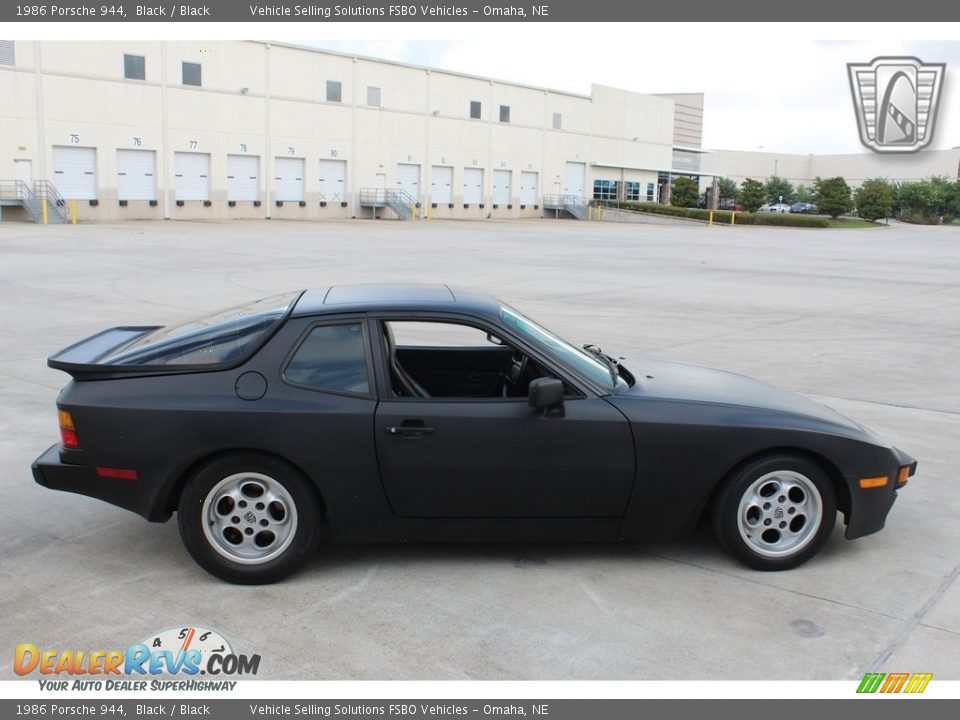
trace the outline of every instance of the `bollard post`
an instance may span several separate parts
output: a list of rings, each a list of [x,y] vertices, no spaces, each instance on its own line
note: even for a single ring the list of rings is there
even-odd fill
[[[77,201],[74,199],[70,201],[70,212],[71,224],[77,224]]]
[[[41,212],[42,224],[48,224],[48,209],[47,200],[45,197],[41,199]]]

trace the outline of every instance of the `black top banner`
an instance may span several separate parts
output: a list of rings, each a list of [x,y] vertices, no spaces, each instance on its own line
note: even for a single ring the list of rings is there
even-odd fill
[[[464,1],[402,3],[373,0],[331,2],[279,0],[260,2],[253,0],[207,0],[203,2],[172,2],[165,0],[151,2],[62,0],[28,2],[4,2],[0,8],[0,22],[367,22],[483,22],[586,22],[673,21],[731,22],[789,21],[870,22],[906,21],[943,22],[960,19],[960,4],[931,0],[915,0],[907,5],[884,2],[837,2],[833,0],[805,0],[801,3],[778,4],[763,0],[727,0],[705,3],[670,3],[654,0],[628,3],[612,1],[594,3],[577,0],[554,0],[542,2]]]

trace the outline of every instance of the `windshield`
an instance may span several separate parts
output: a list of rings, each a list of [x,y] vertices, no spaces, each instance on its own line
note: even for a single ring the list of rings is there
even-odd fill
[[[605,389],[615,391],[626,382],[614,374],[608,366],[592,354],[578,348],[555,335],[506,305],[501,305],[500,314],[505,323],[536,343],[547,348],[563,362]]]
[[[224,310],[201,318],[159,329],[147,335],[99,360],[99,363],[121,365],[207,365],[227,363],[244,356],[281,320],[291,305],[300,295],[300,291],[270,297]]]

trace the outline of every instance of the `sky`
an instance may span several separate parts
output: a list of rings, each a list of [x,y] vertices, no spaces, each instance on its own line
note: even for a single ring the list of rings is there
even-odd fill
[[[849,30],[853,39],[843,38],[842,28],[791,24],[680,26],[635,23],[613,24],[474,24],[468,31],[462,24],[443,31],[424,23],[417,28],[396,24],[375,29],[369,26],[335,33],[337,38],[309,37],[294,41],[337,51],[433,67],[589,95],[592,82],[644,93],[697,92],[705,93],[704,148],[728,149],[807,154],[870,152],[859,142],[846,65],[850,62],[866,64],[878,56],[914,55],[924,62],[946,62],[947,71],[932,149],[960,146],[960,141],[960,90],[960,42],[945,40],[906,40],[910,32],[896,32],[897,26],[885,26],[881,32],[864,33],[860,27]],[[955,28],[922,32],[959,37]]]

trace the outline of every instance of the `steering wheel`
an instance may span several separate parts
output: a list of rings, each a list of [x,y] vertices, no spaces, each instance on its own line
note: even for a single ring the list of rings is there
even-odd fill
[[[510,364],[504,373],[501,391],[502,397],[510,397],[515,396],[528,372],[529,368],[529,355],[518,351],[513,354]]]

